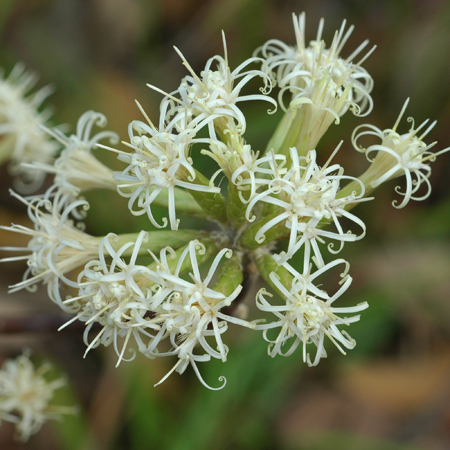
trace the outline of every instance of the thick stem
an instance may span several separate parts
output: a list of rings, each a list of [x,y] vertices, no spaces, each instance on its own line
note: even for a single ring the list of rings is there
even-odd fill
[[[192,240],[197,238],[203,232],[196,230],[179,230],[175,231],[152,231],[148,232],[147,239],[142,244],[139,251],[139,255],[147,255],[149,250],[153,252],[157,252],[168,246],[176,249],[187,244]],[[111,244],[117,250],[125,244],[131,241],[135,241],[139,233],[132,233],[130,234],[126,234],[118,235],[118,240],[116,241],[112,240]],[[133,245],[124,252],[122,256],[130,256],[134,249]]]

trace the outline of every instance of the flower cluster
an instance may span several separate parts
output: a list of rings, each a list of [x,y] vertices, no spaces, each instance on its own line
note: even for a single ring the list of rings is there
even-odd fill
[[[264,330],[264,337],[269,343],[269,354],[273,357],[277,354],[288,356],[293,353],[300,343],[303,342],[303,360],[311,366],[317,365],[320,359],[327,356],[324,346],[324,336],[328,336],[342,353],[346,354],[340,344],[349,349],[355,348],[356,343],[345,330],[339,330],[336,325],[348,325],[359,320],[360,316],[339,318],[337,313],[353,313],[362,311],[368,307],[367,302],[351,307],[335,307],[331,304],[342,295],[350,286],[352,279],[345,270],[341,277],[341,288],[331,297],[324,291],[317,288],[314,284],[314,280],[326,271],[340,264],[345,264],[348,271],[348,263],[342,259],[337,259],[321,268],[312,274],[308,271],[301,274],[286,262],[283,266],[293,278],[290,282],[290,289],[281,283],[280,279],[276,272],[270,273],[270,278],[273,284],[286,300],[286,305],[278,306],[272,306],[264,296],[273,296],[264,289],[258,293],[257,304],[258,308],[263,311],[272,312],[279,320],[271,323],[257,326],[258,329]],[[316,356],[312,362],[307,351],[306,343],[312,343],[317,347]],[[274,342],[267,337],[267,329],[282,328]],[[281,347],[292,338],[295,338],[290,347],[284,354]]]
[[[361,125],[353,132],[352,143],[357,150],[365,152],[372,165],[359,177],[344,175],[344,168],[332,160],[342,145],[340,141],[330,156],[324,155],[320,140],[329,127],[349,110],[358,116],[366,116],[372,109],[372,79],[362,65],[373,50],[353,62],[368,44],[366,40],[345,60],[340,55],[352,32],[344,21],[328,47],[322,37],[324,24],[321,20],[315,41],[305,44],[305,15],[294,16],[296,47],[271,39],[234,70],[230,69],[224,37],[224,56],[213,56],[198,75],[179,50],[175,49],[189,73],[173,92],[167,93],[152,85],[148,86],[163,95],[157,121],[152,121],[138,103],[143,119],[129,123],[127,151],[97,143],[103,139],[117,140],[115,133],[104,131],[91,137],[92,126],[107,124],[104,115],[90,111],[80,117],[76,134],[68,137],[57,131],[46,130],[65,147],[54,166],[38,163],[27,166],[56,174],[54,184],[43,197],[25,201],[35,230],[16,225],[6,229],[31,236],[26,255],[2,260],[26,260],[29,266],[22,281],[10,289],[33,288],[39,280],[48,286],[50,298],[64,310],[76,313],[62,328],[78,320],[86,324],[84,339],[88,351],[101,345],[113,345],[119,362],[133,359],[138,352],[148,358],[171,357],[178,359],[161,382],[174,372],[183,373],[190,365],[202,384],[215,390],[224,387],[225,381],[217,388],[211,388],[201,377],[197,364],[214,358],[226,362],[229,350],[223,337],[230,323],[262,332],[271,357],[291,355],[301,344],[305,363],[315,365],[326,356],[326,337],[343,353],[356,343],[343,328],[360,319],[359,313],[369,307],[365,301],[355,306],[336,305],[352,283],[348,262],[335,256],[346,243],[363,239],[367,226],[352,210],[384,182],[405,174],[406,186],[400,208],[411,199],[422,200],[430,194],[429,163],[448,148],[433,154],[423,140],[433,127],[426,122],[403,135],[396,132],[407,102],[393,128],[384,131],[372,125]],[[127,198],[130,214],[149,216],[148,229],[134,233],[94,237],[78,228],[88,204],[79,196],[88,189],[116,189],[120,196]],[[241,103],[250,101],[265,102],[269,114],[279,108],[285,112],[265,151],[255,150],[246,140],[247,118]],[[100,163],[94,155],[94,145],[116,153],[126,167],[116,172]],[[194,145],[218,167],[210,180],[201,173],[192,149]],[[336,292],[330,296],[317,281],[344,266]],[[245,305],[256,273],[269,285],[257,293],[253,310]],[[185,228],[180,215],[205,220],[205,231]],[[382,141],[363,148],[361,142],[374,137]],[[168,210],[162,219],[155,214],[154,205]],[[246,317],[250,313],[260,311],[271,318]],[[219,174],[226,180],[221,186],[214,183]],[[259,91],[254,92],[255,81],[260,83]],[[424,183],[427,192],[418,193]]]
[[[31,435],[39,431],[47,419],[59,420],[62,414],[71,414],[75,412],[75,407],[57,406],[50,404],[54,391],[66,385],[66,380],[61,378],[48,382],[44,376],[51,368],[50,364],[45,363],[36,370],[29,357],[29,352],[25,352],[13,360],[7,360],[0,370],[0,419],[11,422],[15,424],[19,439],[23,442],[27,441]]]

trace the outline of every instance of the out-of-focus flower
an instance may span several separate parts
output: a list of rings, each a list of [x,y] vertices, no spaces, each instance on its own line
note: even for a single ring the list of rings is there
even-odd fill
[[[29,352],[25,352],[13,360],[7,360],[3,365],[0,371],[0,419],[15,423],[19,439],[23,442],[27,441],[31,435],[39,431],[47,419],[60,420],[63,414],[72,414],[76,412],[75,407],[57,406],[51,404],[54,391],[66,385],[66,380],[61,378],[48,382],[44,376],[51,367],[49,363],[41,365],[37,370],[29,359]]]
[[[49,119],[51,112],[48,108],[39,112],[39,108],[45,99],[51,94],[52,90],[49,86],[42,88],[33,94],[29,94],[37,80],[36,75],[26,71],[23,65],[17,64],[7,77],[0,75],[0,163],[10,160],[9,169],[15,178],[16,188],[22,192],[32,192],[40,187],[45,177],[45,172],[29,166],[23,166],[22,163],[40,162],[45,163],[52,162],[60,147],[59,143],[54,140],[41,128]]]

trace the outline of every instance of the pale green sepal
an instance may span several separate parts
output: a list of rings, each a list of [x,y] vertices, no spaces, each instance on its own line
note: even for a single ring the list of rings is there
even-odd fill
[[[292,125],[294,121],[296,115],[296,111],[290,110],[285,113],[283,117],[279,123],[266,148],[265,154],[273,150],[275,154],[285,154],[290,155],[287,147],[287,152],[283,151],[287,143],[285,143],[289,131],[292,130]]]
[[[174,192],[176,209],[177,213],[190,217],[201,219],[206,219],[207,215],[201,207],[194,199],[191,193],[177,187],[174,187]],[[168,209],[168,190],[164,188],[160,193],[155,199],[153,203]]]
[[[238,286],[242,284],[244,279],[243,272],[242,262],[239,253],[234,252],[230,259],[224,258],[221,265],[219,269],[219,273],[217,281],[212,289],[223,294],[227,297],[231,295],[235,291]]]
[[[239,191],[235,185],[230,181],[228,185],[228,191],[227,214],[228,218],[231,223],[233,227],[239,230],[247,221],[245,216],[245,212],[247,207],[242,201],[239,195]]]

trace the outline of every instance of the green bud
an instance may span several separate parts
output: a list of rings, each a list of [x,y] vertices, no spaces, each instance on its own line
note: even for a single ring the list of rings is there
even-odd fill
[[[245,216],[246,206],[241,200],[239,196],[239,191],[235,185],[230,181],[228,184],[228,192],[227,211],[227,215],[230,221],[234,228],[239,229],[244,225],[247,221]]]

